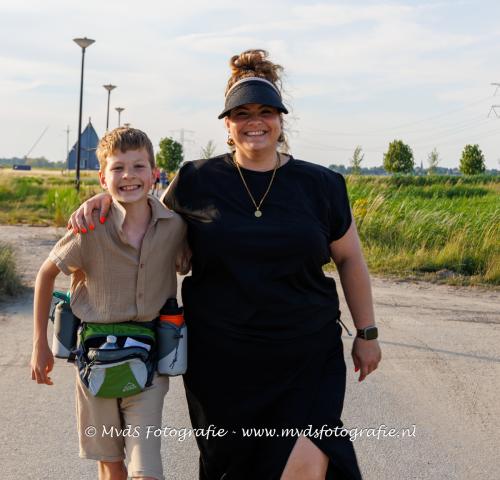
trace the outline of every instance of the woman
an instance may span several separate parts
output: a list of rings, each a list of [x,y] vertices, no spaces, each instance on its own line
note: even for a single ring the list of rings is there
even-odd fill
[[[347,437],[331,435],[334,428],[343,426],[340,419],[345,391],[345,368],[341,335],[339,303],[334,280],[324,275],[322,268],[332,258],[337,266],[348,305],[359,333],[353,344],[352,356],[361,381],[378,366],[381,356],[376,334],[369,278],[349,206],[345,184],[342,176],[328,169],[278,152],[278,145],[284,142],[283,115],[287,113],[279,90],[281,67],[267,60],[267,52],[251,49],[230,60],[232,72],[226,91],[225,108],[219,116],[224,120],[232,153],[205,160],[190,162],[183,166],[164,197],[165,204],[182,215],[188,223],[188,237],[192,253],[192,275],[184,280],[182,290],[186,321],[189,327],[189,367],[184,379],[192,425],[196,428],[208,428],[211,424],[228,431],[224,437],[199,437],[200,459],[200,479],[357,479],[361,478],[352,444]],[[93,200],[84,210],[106,206],[106,201]],[[83,213],[72,224],[82,228]],[[322,427],[332,429],[328,434],[318,434]],[[257,432],[242,429],[277,429]]]

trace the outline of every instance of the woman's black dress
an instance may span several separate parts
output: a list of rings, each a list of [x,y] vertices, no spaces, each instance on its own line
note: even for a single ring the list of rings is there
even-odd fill
[[[324,167],[292,158],[277,170],[274,182],[262,206],[263,217],[254,217],[255,208],[228,154],[209,159],[190,162],[183,166],[168,192],[164,202],[184,217],[188,224],[188,237],[192,252],[192,275],[183,279],[182,294],[189,334],[189,367],[184,379],[193,428],[206,429],[211,425],[226,430],[226,436],[197,437],[200,453],[200,479],[212,480],[279,479],[297,437],[282,429],[306,429],[306,434],[330,459],[328,479],[361,479],[352,444],[347,437],[333,434],[332,428],[343,426],[340,419],[345,391],[345,367],[340,327],[336,320],[340,314],[335,282],[323,274],[322,266],[330,260],[329,243],[344,236],[352,221],[345,184],[342,176]],[[269,184],[273,172],[258,172],[241,169],[254,198],[259,201]],[[323,427],[322,437],[315,435]]]

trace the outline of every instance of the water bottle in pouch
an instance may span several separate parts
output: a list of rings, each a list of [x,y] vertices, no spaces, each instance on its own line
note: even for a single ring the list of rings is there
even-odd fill
[[[187,328],[184,322],[183,308],[179,307],[175,298],[169,298],[161,310],[157,330],[158,358],[158,365],[157,369],[159,374],[174,376],[184,374],[187,369]]]
[[[53,333],[52,352],[56,358],[69,358],[71,351],[76,347],[77,332],[80,322],[73,314],[69,302],[65,301],[61,301],[55,306],[53,314],[54,329]]]
[[[108,335],[106,339],[106,342],[99,347],[100,350],[111,350],[116,349],[118,348],[117,341],[117,337],[113,335]]]

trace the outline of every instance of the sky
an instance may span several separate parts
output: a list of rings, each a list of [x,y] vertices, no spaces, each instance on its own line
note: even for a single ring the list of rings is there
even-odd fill
[[[0,158],[25,157],[44,130],[48,129],[29,156],[58,161],[65,160],[68,126],[70,149],[77,139],[81,50],[71,39],[81,36],[96,40],[86,51],[83,108],[83,126],[90,118],[99,136],[105,132],[107,97],[103,84],[118,85],[111,95],[110,127],[118,126],[116,107],[124,107],[121,120],[147,132],[156,148],[160,139],[169,135],[179,140],[184,129],[185,159],[196,159],[209,140],[215,141],[218,154],[227,151],[224,123],[216,118],[223,106],[225,86],[230,73],[228,62],[230,57],[252,47],[269,50],[271,60],[284,66],[284,97],[291,113],[286,118],[291,153],[298,158],[324,165],[347,164],[358,144],[365,154],[363,166],[380,166],[389,142],[399,138],[412,147],[416,164],[426,167],[428,154],[436,147],[442,167],[457,167],[465,144],[480,144],[488,168],[500,168],[500,90],[491,84],[500,82],[500,1],[395,1],[222,0],[142,1],[0,0]]]

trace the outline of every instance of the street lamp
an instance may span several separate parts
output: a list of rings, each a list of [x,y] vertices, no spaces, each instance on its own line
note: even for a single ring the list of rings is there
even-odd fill
[[[112,90],[116,88],[116,86],[111,84],[103,85],[103,86],[108,92],[107,107],[106,126],[106,132],[108,131],[109,123],[109,116],[110,98],[110,94]]]
[[[80,185],[80,156],[81,158],[80,146],[82,122],[82,109],[83,89],[84,67],[85,49],[96,41],[85,37],[83,38],[78,38],[72,39],[76,44],[81,47],[82,51],[81,73],[80,92],[79,115],[78,129],[77,152],[76,171],[76,175],[75,186],[77,191],[79,191]]]
[[[118,113],[118,127],[120,127],[121,123],[121,113],[126,109],[123,107],[116,107],[115,109]]]

